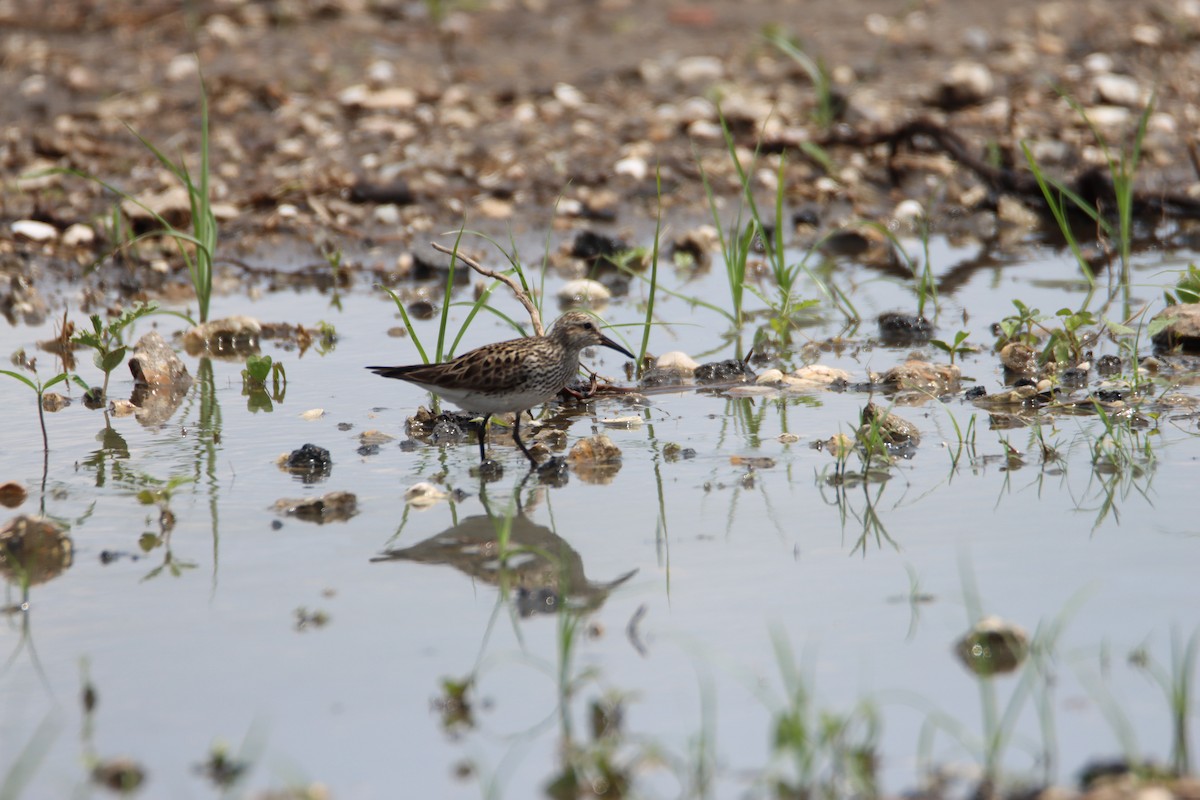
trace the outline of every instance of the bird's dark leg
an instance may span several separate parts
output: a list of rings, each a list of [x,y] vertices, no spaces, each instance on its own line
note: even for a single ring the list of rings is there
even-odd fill
[[[483,422],[478,434],[479,446],[481,458],[481,462],[486,461],[485,441],[491,414],[486,414],[483,418]]]
[[[518,412],[515,417],[514,424],[514,432],[513,434],[514,440],[518,447],[529,460],[532,466],[536,467],[538,462],[523,443],[519,435],[519,425],[522,412]]]

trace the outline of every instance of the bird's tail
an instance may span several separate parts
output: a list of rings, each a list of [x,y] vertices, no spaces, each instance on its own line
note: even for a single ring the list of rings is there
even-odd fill
[[[410,366],[369,366],[365,368],[380,376],[387,378],[403,379],[407,378],[412,371],[424,365],[414,365]]]

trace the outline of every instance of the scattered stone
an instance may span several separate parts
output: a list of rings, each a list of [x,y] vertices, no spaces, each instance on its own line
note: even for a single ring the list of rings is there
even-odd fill
[[[1036,373],[1038,368],[1036,352],[1026,344],[1019,342],[1010,342],[1001,349],[1000,360],[1005,369],[1017,374],[1031,374]]]
[[[897,390],[916,391],[937,395],[957,391],[960,385],[961,371],[957,365],[943,364],[935,364],[915,359],[887,370],[876,382]]]
[[[276,512],[284,516],[294,517],[301,520],[321,524],[338,521],[346,521],[357,514],[357,497],[353,493],[342,491],[335,491],[320,497],[297,499],[281,499],[276,501],[273,507]]]
[[[788,432],[779,434],[777,439],[780,443],[787,444],[791,444],[800,441],[801,437],[796,434]]]
[[[234,316],[223,319],[206,322],[192,328],[183,335],[184,346],[189,355],[197,356],[203,354],[218,356],[240,357],[259,352],[259,342],[262,330],[261,324],[258,320],[245,316]]]
[[[730,397],[758,397],[773,396],[779,393],[776,387],[764,385],[739,385],[728,388],[724,393]]]
[[[571,449],[566,459],[573,464],[590,463],[602,463],[620,460],[622,456],[621,450],[605,435],[601,434],[579,440]]]
[[[46,392],[42,398],[42,406],[43,410],[49,413],[55,413],[70,405],[70,399],[56,392]]]
[[[711,362],[699,365],[694,369],[693,376],[697,383],[702,384],[744,382],[751,380],[755,377],[754,373],[745,362],[734,359],[729,359],[718,362]]]
[[[1144,100],[1144,94],[1137,80],[1129,76],[1108,73],[1093,76],[1092,83],[1096,98],[1101,103],[1130,108],[1143,106]]]
[[[739,456],[735,455],[730,457],[730,463],[735,466],[743,466],[753,470],[774,468],[776,464],[775,460],[769,457],[757,457]]]
[[[416,91],[406,87],[392,87],[374,90],[363,84],[359,84],[347,88],[338,94],[337,99],[341,105],[353,109],[392,112],[409,111],[416,106],[418,99]]]
[[[1028,653],[1029,639],[1027,632],[1021,627],[994,616],[989,616],[982,619],[956,643],[955,648],[960,661],[972,672],[982,677],[1013,672],[1024,660]]]
[[[95,239],[95,232],[92,227],[81,223],[75,223],[68,227],[64,233],[62,239],[63,244],[69,247],[84,247],[92,245]]]
[[[692,376],[700,365],[687,354],[681,351],[670,351],[659,356],[655,362],[655,368],[662,370],[671,370],[687,376]]]
[[[133,354],[129,360],[128,364],[135,383],[155,387],[166,387],[184,390],[191,385],[192,379],[185,364],[157,331],[151,331],[141,337],[135,345]]]
[[[1121,373],[1122,367],[1122,361],[1118,356],[1112,355],[1105,355],[1098,358],[1096,362],[1096,370],[1099,375],[1103,377],[1110,377]]]
[[[688,258],[699,268],[707,268],[711,262],[711,255],[720,250],[720,236],[716,228],[710,225],[704,225],[688,231],[675,238],[672,242],[671,248],[672,258],[676,263],[680,263],[681,257]]]
[[[815,363],[797,369],[790,375],[798,381],[794,383],[789,382],[788,388],[801,388],[831,386],[837,384],[845,385],[849,383],[852,375],[844,370]]]
[[[921,316],[905,314],[896,312],[887,312],[880,315],[877,319],[881,338],[885,344],[894,345],[901,345],[928,341],[934,331],[933,326],[928,320]]]
[[[622,453],[609,437],[604,434],[600,434],[577,441],[566,457],[566,461],[579,478],[587,483],[601,485],[611,483],[622,465]]]
[[[1036,386],[1030,385],[1018,385],[1004,391],[978,398],[977,404],[986,407],[992,407],[1014,405],[1029,405],[1035,402],[1038,391]]]
[[[1168,306],[1156,315],[1151,321],[1152,326],[1155,322],[1165,323],[1165,326],[1152,337],[1153,344],[1160,349],[1171,349],[1180,348],[1186,352],[1200,352],[1200,303],[1188,303]]]
[[[775,368],[771,368],[758,375],[755,380],[755,383],[761,385],[768,384],[777,386],[784,383],[784,375],[781,370]]]
[[[143,767],[133,760],[121,757],[99,762],[93,767],[91,775],[92,781],[97,784],[120,794],[131,794],[141,786],[146,780],[146,772]]]
[[[597,281],[589,279],[577,279],[566,282],[557,293],[557,297],[561,305],[565,307],[583,306],[588,307],[603,307],[611,298],[611,291],[603,284]]]
[[[306,421],[314,421],[323,418],[327,412],[323,409],[319,408],[314,408],[301,413],[300,418]]]
[[[833,435],[830,439],[820,443],[820,446],[836,458],[844,458],[854,450],[856,443],[854,439],[843,433]]]
[[[719,58],[712,56],[693,56],[680,59],[675,68],[675,76],[680,82],[688,84],[699,83],[711,83],[721,80],[725,74],[724,66]]]
[[[359,434],[360,445],[365,446],[379,446],[395,440],[395,437],[380,431],[372,429]]]
[[[954,110],[977,104],[991,97],[995,87],[995,81],[990,70],[986,65],[976,62],[960,62],[953,65],[943,77],[930,100],[932,104],[947,110]]]
[[[1022,230],[1031,230],[1039,227],[1040,221],[1038,214],[1010,195],[1002,195],[998,201],[997,210],[997,216],[1003,222]]]
[[[137,413],[139,409],[134,403],[129,400],[121,399],[113,399],[109,405],[109,410],[112,415],[116,417],[125,417],[133,415]]]
[[[1083,387],[1087,384],[1088,370],[1080,367],[1073,367],[1062,371],[1059,375],[1060,384],[1065,388],[1072,389],[1078,389]]]
[[[419,509],[428,508],[448,497],[448,494],[431,483],[422,481],[413,485],[406,490],[404,497],[409,505]]]
[[[642,416],[632,415],[613,418],[602,418],[597,421],[602,425],[609,428],[626,429],[632,429],[640,427],[644,421]]]
[[[12,481],[8,481],[0,485],[0,505],[9,508],[15,508],[21,505],[27,499],[27,491],[22,484]]]
[[[586,230],[579,232],[573,242],[569,252],[572,257],[581,259],[591,265],[602,264],[615,265],[615,257],[631,249],[624,241],[590,231]]]
[[[859,440],[870,439],[876,433],[887,445],[918,445],[920,440],[920,431],[915,425],[869,401],[861,413],[861,425],[858,431]]]
[[[7,521],[0,530],[0,575],[18,586],[26,583],[31,586],[43,583],[59,575],[72,565],[73,557],[73,543],[63,528],[56,523],[44,518],[21,515]]]
[[[17,274],[11,276],[8,280],[6,289],[0,286],[0,311],[11,324],[23,323],[30,326],[40,325],[45,321],[47,313],[47,304],[28,276]]]
[[[281,456],[279,461],[281,468],[298,476],[309,483],[326,478],[331,474],[332,466],[332,459],[328,450],[311,443],[306,443],[300,448],[285,456]]]
[[[14,221],[11,225],[11,232],[14,238],[23,239],[34,242],[43,243],[55,240],[58,236],[58,230],[52,225],[39,221],[26,219]]]

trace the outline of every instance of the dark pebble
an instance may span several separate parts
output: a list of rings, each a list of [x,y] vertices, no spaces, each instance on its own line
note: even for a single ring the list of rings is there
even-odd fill
[[[1081,369],[1075,368],[1070,368],[1063,371],[1060,377],[1061,382],[1064,387],[1076,389],[1085,386],[1087,382],[1087,372]]]
[[[974,386],[966,391],[964,394],[965,399],[970,400],[974,400],[987,396],[987,389],[983,386]]]
[[[737,381],[746,382],[754,378],[754,373],[741,361],[734,359],[729,359],[721,362],[711,362],[698,366],[694,373],[695,382],[700,384],[721,383]]]
[[[371,444],[367,445],[363,445],[356,449],[356,453],[361,456],[372,456],[378,454],[380,451],[380,446],[377,444]]]
[[[1122,363],[1120,358],[1114,355],[1103,355],[1095,363],[1096,370],[1099,375],[1107,377],[1121,373]]]
[[[329,450],[307,442],[300,448],[291,453],[285,463],[287,469],[307,482],[318,480],[329,476],[332,469],[332,461]]]
[[[885,344],[903,344],[928,341],[933,332],[933,326],[925,317],[894,312],[889,312],[879,315],[877,321],[881,337]]]
[[[596,264],[602,261],[613,263],[613,257],[630,249],[628,245],[619,239],[606,236],[590,231],[580,231],[572,244],[571,256],[582,259],[592,264]]]

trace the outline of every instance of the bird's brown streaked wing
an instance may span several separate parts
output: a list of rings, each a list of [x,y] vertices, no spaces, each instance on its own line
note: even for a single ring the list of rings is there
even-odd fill
[[[467,353],[449,362],[391,367],[366,367],[382,377],[401,379],[449,389],[475,389],[481,384],[480,376],[485,374],[488,391],[501,392],[519,388],[528,380],[526,355],[520,351],[484,347]]]

